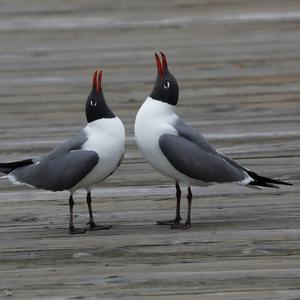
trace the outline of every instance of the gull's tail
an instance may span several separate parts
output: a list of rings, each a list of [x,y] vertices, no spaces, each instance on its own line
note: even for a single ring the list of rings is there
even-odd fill
[[[20,161],[5,163],[0,163],[0,173],[10,174],[8,173],[10,173],[17,168],[26,166],[34,163],[33,159],[28,159]]]
[[[248,170],[245,169],[245,170],[249,176],[254,180],[249,183],[251,185],[258,186],[274,188],[278,188],[277,184],[278,185],[287,185],[292,186],[292,184],[282,181],[269,178],[261,176],[252,171]]]

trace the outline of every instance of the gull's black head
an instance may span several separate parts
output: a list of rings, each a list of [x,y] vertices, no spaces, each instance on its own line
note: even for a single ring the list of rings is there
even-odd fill
[[[162,59],[162,63],[159,56],[156,52],[155,56],[157,67],[157,75],[154,87],[150,95],[151,98],[160,101],[165,102],[172,105],[176,105],[178,101],[179,90],[176,78],[169,72],[167,62],[166,56],[161,52]]]
[[[87,120],[89,123],[99,119],[106,118],[114,118],[115,116],[106,103],[102,90],[101,82],[102,78],[102,69],[98,74],[98,69],[93,75],[93,85],[92,90],[87,99],[86,104],[86,116]]]

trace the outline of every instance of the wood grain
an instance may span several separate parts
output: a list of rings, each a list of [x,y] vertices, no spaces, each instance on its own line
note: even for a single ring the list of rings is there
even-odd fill
[[[125,160],[117,172],[94,190],[94,208],[96,221],[114,226],[108,231],[88,232],[80,237],[67,234],[68,211],[68,192],[57,193],[35,190],[0,179],[0,298],[29,299],[205,299],[212,300],[223,299],[300,299],[300,205],[299,201],[300,139],[300,2],[295,0],[255,1],[228,0],[204,1],[186,0],[148,1],[144,0],[116,1],[25,1],[1,1],[0,20],[0,161],[8,161],[43,155],[77,132],[85,124],[84,107],[90,89],[92,72],[100,66],[104,71],[103,87],[108,103],[124,122],[127,135]],[[185,232],[155,225],[156,220],[173,217],[175,210],[175,189],[171,181],[154,171],[138,153],[133,136],[133,125],[136,112],[151,90],[156,73],[153,52],[158,49],[167,53],[171,70],[178,80],[180,87],[178,114],[205,135],[212,144],[247,167],[265,175],[291,182],[295,186],[276,189],[253,190],[233,185],[218,185],[207,188],[195,187],[192,214],[193,227]],[[76,225],[85,226],[88,217],[84,191],[79,191],[75,196]]]

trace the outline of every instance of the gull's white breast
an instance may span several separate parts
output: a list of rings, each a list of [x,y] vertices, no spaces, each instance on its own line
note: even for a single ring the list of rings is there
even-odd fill
[[[190,182],[189,178],[175,169],[170,163],[161,151],[159,144],[159,139],[161,135],[166,134],[179,135],[173,125],[179,117],[175,113],[175,108],[170,104],[155,100],[150,97],[148,97],[137,113],[135,124],[135,136],[138,147],[145,159],[155,169],[166,176],[178,181]]]
[[[92,185],[100,182],[113,173],[123,158],[125,149],[125,130],[121,120],[117,117],[113,118],[101,119],[92,122],[87,125],[84,130],[88,137],[87,141],[82,145],[82,150],[91,150],[97,152],[99,159],[97,164],[88,175],[81,180],[72,190],[74,191],[79,188],[83,187],[87,189]]]

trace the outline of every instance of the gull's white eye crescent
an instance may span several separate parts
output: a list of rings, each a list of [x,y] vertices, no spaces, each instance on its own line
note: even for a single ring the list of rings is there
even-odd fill
[[[91,99],[90,104],[92,107],[96,107],[97,103],[97,101],[92,100]]]
[[[163,83],[163,87],[166,89],[169,89],[170,85],[170,83],[171,82],[167,81]]]

